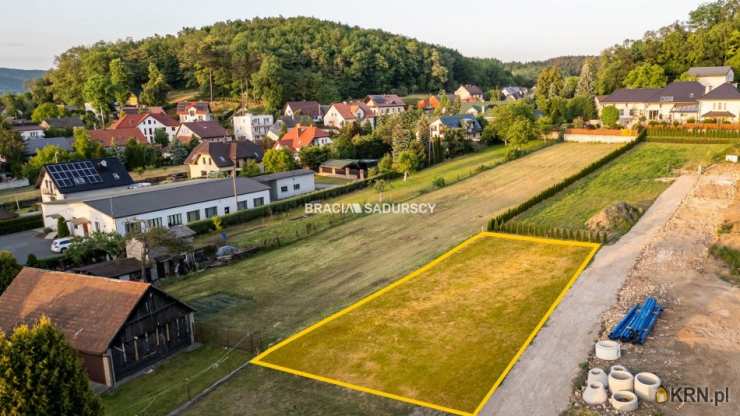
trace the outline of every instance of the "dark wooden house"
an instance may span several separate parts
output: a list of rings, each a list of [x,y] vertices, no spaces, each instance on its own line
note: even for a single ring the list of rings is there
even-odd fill
[[[193,343],[193,309],[164,292],[144,282],[128,281],[44,270],[25,267],[0,297],[0,328],[8,334],[19,324],[33,324],[43,315],[48,316],[54,325],[64,334],[67,341],[79,354],[91,380],[97,383],[113,386],[120,380],[165,358]]]

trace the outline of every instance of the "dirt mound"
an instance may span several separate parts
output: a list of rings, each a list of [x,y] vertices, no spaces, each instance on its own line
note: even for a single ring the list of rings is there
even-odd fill
[[[605,231],[610,234],[621,232],[630,228],[633,224],[637,222],[642,214],[643,210],[625,202],[618,202],[593,215],[585,224],[589,230],[598,232]]]

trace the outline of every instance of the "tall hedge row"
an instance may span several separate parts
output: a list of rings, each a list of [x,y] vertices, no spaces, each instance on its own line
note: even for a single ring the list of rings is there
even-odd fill
[[[252,209],[239,211],[234,213],[222,216],[222,226],[228,226],[240,224],[262,217],[278,213],[285,212],[303,205],[310,202],[328,199],[361,189],[371,185],[375,180],[384,179],[388,179],[398,175],[393,172],[389,172],[344,185],[314,192],[281,201],[276,201],[264,206]],[[214,230],[215,227],[211,219],[186,224],[190,228],[198,234],[206,233]]]
[[[678,127],[648,127],[648,137],[687,138],[710,139],[731,139],[740,140],[740,130],[714,129],[690,129]]]
[[[0,235],[4,235],[24,231],[44,227],[42,216],[40,213],[36,215],[21,216],[13,219],[0,221]]]
[[[693,138],[671,137],[652,137],[648,136],[646,140],[647,142],[656,143],[684,144],[733,144],[740,143],[740,139],[716,138]]]
[[[494,224],[492,231],[514,234],[535,236],[565,240],[569,240],[602,243],[606,243],[609,235],[605,232],[598,232],[582,229],[578,229],[558,228],[538,225],[516,221],[508,221],[502,225]]]
[[[488,231],[503,231],[506,223],[541,202],[555,195],[572,184],[599,169],[608,163],[627,152],[645,140],[647,134],[643,131],[635,140],[619,148],[581,170],[581,171],[567,178],[545,190],[519,205],[510,209],[488,221]],[[518,232],[516,226],[511,230],[506,232],[520,233],[519,232],[526,234],[528,228],[520,228]],[[588,237],[583,237],[583,241],[590,241]],[[574,238],[579,240],[582,238]]]

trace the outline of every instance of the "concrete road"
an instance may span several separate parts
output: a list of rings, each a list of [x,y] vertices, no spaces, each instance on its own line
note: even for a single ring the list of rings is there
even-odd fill
[[[11,252],[16,258],[19,263],[24,264],[29,254],[33,254],[40,259],[59,255],[50,251],[51,240],[46,240],[39,235],[39,230],[30,230],[26,231],[0,236],[0,250],[6,250]]]
[[[646,246],[672,216],[698,180],[696,176],[682,176],[661,195],[633,228],[614,245],[603,247],[597,254],[592,263],[584,272],[479,415],[514,416],[529,415],[556,416],[566,409],[572,389],[572,381],[579,373],[579,364],[587,359],[599,330],[600,316],[617,301],[617,294]]]

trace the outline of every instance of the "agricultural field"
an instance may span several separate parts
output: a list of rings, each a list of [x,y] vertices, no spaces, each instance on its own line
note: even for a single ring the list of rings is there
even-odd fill
[[[699,165],[706,166],[724,155],[724,150],[731,146],[726,144],[679,144],[643,143],[590,175],[580,180],[553,197],[537,205],[519,216],[514,220],[543,226],[576,229],[584,229],[586,221],[598,212],[617,202],[624,202],[646,209],[671,183],[670,178],[675,177],[677,169],[696,170]]]
[[[0,191],[0,204],[10,203],[14,203],[17,201],[31,200],[32,199],[40,198],[40,194],[38,190],[32,185],[27,186],[19,188],[3,190]]]
[[[555,303],[583,269],[598,248],[596,244],[558,241],[489,233],[481,233],[419,270],[272,348],[253,360],[254,364],[460,415],[473,414],[503,378],[519,351],[525,348]]]
[[[233,299],[221,310],[212,311],[205,323],[246,332],[260,332],[264,339],[275,341],[289,336],[373,292],[428,262],[481,230],[491,216],[527,199],[616,149],[617,145],[564,143],[554,145],[440,189],[423,194],[409,201],[437,204],[433,215],[369,215],[335,227],[290,245],[261,254],[227,267],[212,269],[166,285],[165,290],[187,302],[207,301],[214,297]],[[243,414],[245,406],[287,409],[289,404],[315,400],[332,407],[342,396],[333,395],[334,387],[317,387],[312,383],[307,390],[284,388],[276,379],[284,379],[286,375],[247,368],[195,407],[192,414]],[[244,388],[256,384],[255,376],[273,388],[256,396]],[[380,409],[384,401],[371,401],[379,404],[364,414],[393,414]],[[303,386],[307,384],[294,383],[290,386]]]

